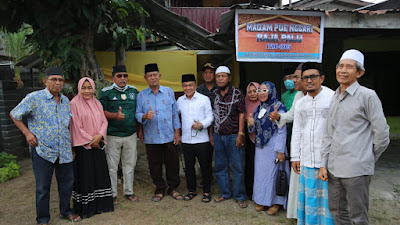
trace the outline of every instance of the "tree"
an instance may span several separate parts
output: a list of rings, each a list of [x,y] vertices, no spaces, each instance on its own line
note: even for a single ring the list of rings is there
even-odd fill
[[[0,5],[0,25],[11,31],[18,27],[23,23],[27,23],[31,25],[34,31],[28,39],[45,62],[45,67],[55,65],[60,66],[66,71],[69,78],[74,81],[78,80],[81,76],[88,76],[98,80],[104,80],[104,75],[97,62],[94,52],[93,41],[96,33],[102,32],[108,34],[111,38],[114,47],[119,48],[122,46],[127,47],[145,40],[151,34],[135,23],[127,22],[129,18],[139,18],[139,16],[148,16],[148,13],[140,5],[131,0],[70,0],[66,1],[62,0],[9,0]]]
[[[6,53],[9,57],[13,59],[10,67],[14,69],[15,75],[14,80],[18,83],[18,87],[22,87],[23,83],[20,77],[20,66],[15,66],[15,62],[17,62],[26,56],[32,53],[32,45],[28,44],[26,40],[28,35],[32,34],[32,30],[31,26],[27,24],[23,24],[21,28],[17,32],[11,33],[13,32],[8,32],[0,29],[0,42],[3,46]]]

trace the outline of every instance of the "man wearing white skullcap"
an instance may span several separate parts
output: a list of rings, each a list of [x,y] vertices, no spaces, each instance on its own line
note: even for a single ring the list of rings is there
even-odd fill
[[[215,96],[213,100],[214,124],[214,136],[215,172],[215,176],[221,190],[221,196],[215,199],[215,202],[221,202],[232,197],[237,200],[239,207],[243,208],[247,207],[244,184],[243,161],[243,156],[245,117],[245,102],[243,93],[238,88],[234,87],[230,84],[232,77],[229,68],[225,66],[219,66],[215,72],[218,89],[214,91]],[[233,173],[234,181],[233,194],[232,192],[229,168],[230,163]]]
[[[344,52],[336,68],[336,78],[340,85],[332,98],[331,105],[327,117],[327,126],[323,138],[321,157],[321,165],[319,173],[319,178],[323,180],[328,180],[328,190],[329,208],[334,217],[335,224],[369,224],[368,212],[369,202],[369,186],[371,177],[374,173],[374,169],[375,163],[385,150],[389,144],[389,129],[383,111],[381,102],[376,93],[372,90],[360,85],[357,81],[365,72],[364,65],[364,55],[358,50],[351,49]]]

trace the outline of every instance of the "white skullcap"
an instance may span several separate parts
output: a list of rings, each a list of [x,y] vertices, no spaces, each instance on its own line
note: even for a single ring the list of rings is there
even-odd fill
[[[216,70],[215,74],[221,73],[222,72],[226,72],[224,73],[230,74],[231,73],[228,67],[224,66],[219,66]]]
[[[345,51],[339,61],[339,62],[343,60],[344,59],[350,59],[354,60],[358,62],[363,66],[364,66],[364,55],[359,51],[354,49],[350,49],[350,50]]]

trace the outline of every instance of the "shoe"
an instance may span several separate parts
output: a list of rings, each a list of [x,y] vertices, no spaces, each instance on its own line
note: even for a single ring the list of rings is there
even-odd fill
[[[259,205],[257,204],[256,208],[255,208],[257,212],[264,211],[266,210],[265,206],[261,205]]]
[[[189,192],[185,197],[184,195],[184,200],[187,201],[192,200],[196,195],[197,197],[197,193],[191,192]]]
[[[137,202],[139,200],[137,196],[133,194],[129,195],[125,195],[125,198],[130,201],[135,202]]]
[[[183,200],[183,197],[178,191],[174,190],[172,191],[171,191],[170,195],[173,199],[178,200]]]
[[[280,206],[280,205],[275,204],[269,208],[267,212],[267,214],[271,216],[276,215],[279,210]]]
[[[164,196],[163,194],[159,193],[157,194],[156,194],[152,197],[152,201],[155,202],[160,202],[161,200]]]
[[[63,219],[70,220],[68,221],[75,223],[75,222],[79,222],[83,219],[78,215],[71,214],[67,216],[62,216],[61,214],[60,218]]]
[[[237,202],[240,208],[247,208],[248,206],[247,202],[244,200],[238,200]]]

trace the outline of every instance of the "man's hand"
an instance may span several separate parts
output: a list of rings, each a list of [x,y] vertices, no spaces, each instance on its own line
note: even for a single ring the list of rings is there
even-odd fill
[[[125,114],[122,113],[122,107],[119,107],[119,109],[117,113],[116,118],[118,121],[121,121],[125,119]]]
[[[178,145],[180,142],[180,130],[178,129],[176,130],[175,131],[174,139],[173,143],[174,145]]]
[[[300,174],[300,161],[293,161],[292,160],[291,165],[295,173]]]
[[[154,111],[153,113],[152,108],[151,105],[149,110],[145,115],[145,119],[152,120],[154,117]]]
[[[203,127],[202,123],[196,120],[194,120],[194,125],[193,123],[192,128],[195,130],[199,130],[203,129]]]
[[[238,134],[237,137],[235,146],[239,149],[243,147],[244,145],[244,135]]]
[[[253,127],[255,122],[254,118],[253,117],[252,113],[249,113],[249,115],[247,119],[247,122],[249,127]]]
[[[143,141],[144,139],[144,134],[142,125],[139,123],[137,134],[137,135],[139,139],[139,141]]]
[[[37,146],[37,140],[36,136],[30,131],[28,129],[25,135],[26,139],[26,141],[27,141],[29,145],[33,146]]]
[[[90,141],[90,146],[93,148],[100,148],[99,146],[99,142],[102,140],[103,136],[99,134],[97,135],[95,135],[92,139],[91,143]]]
[[[326,168],[321,167],[319,171],[318,178],[319,178],[323,181],[327,181],[328,179],[328,173]]]
[[[270,121],[273,122],[277,120],[279,120],[280,116],[279,112],[278,114],[278,109],[277,105],[275,105],[274,110],[274,111],[269,114]]]

